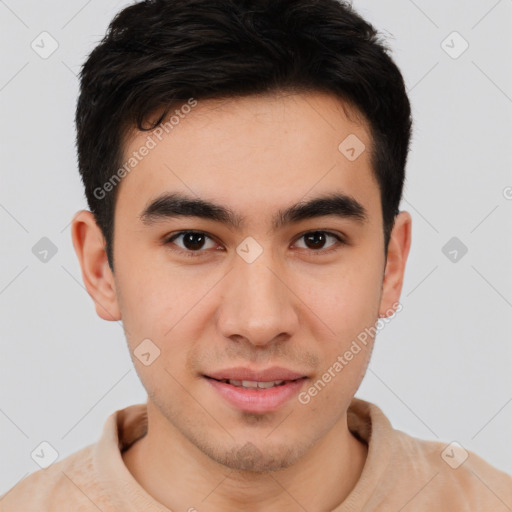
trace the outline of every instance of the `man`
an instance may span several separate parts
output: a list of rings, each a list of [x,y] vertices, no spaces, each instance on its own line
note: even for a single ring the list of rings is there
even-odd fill
[[[158,0],[137,3],[121,11],[83,67],[76,119],[79,166],[91,211],[78,211],[73,220],[72,237],[86,287],[101,319],[122,321],[133,361],[149,400],[112,413],[98,442],[26,478],[0,499],[1,511],[99,510],[104,511],[387,511],[512,510],[512,478],[469,451],[440,442],[419,440],[395,429],[378,406],[354,397],[368,366],[378,325],[402,309],[399,300],[411,238],[411,215],[399,209],[411,129],[410,107],[401,74],[378,39],[376,31],[347,5],[333,0]]]

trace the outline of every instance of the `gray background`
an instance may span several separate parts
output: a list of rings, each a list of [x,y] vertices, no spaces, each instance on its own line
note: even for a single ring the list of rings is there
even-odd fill
[[[404,75],[412,102],[415,128],[402,207],[413,216],[413,240],[402,297],[403,310],[379,334],[371,365],[357,396],[380,405],[395,427],[420,438],[459,443],[504,471],[512,474],[512,350],[510,320],[512,316],[512,184],[510,138],[512,111],[511,0],[454,1],[356,0],[354,6],[383,32]],[[79,266],[71,242],[69,224],[74,212],[86,207],[75,159],[73,117],[78,88],[76,75],[85,58],[102,36],[113,15],[128,3],[121,1],[0,1],[0,41],[3,65],[0,70],[1,145],[0,242],[0,494],[39,467],[29,455],[44,440],[56,448],[60,459],[98,439],[107,416],[119,408],[145,401],[146,396],[133,368],[120,324],[100,320],[81,281]],[[59,43],[55,53],[44,59],[31,48],[32,41],[51,50],[50,39],[40,42],[44,30]],[[45,236],[58,250],[42,262],[31,250]],[[459,56],[466,40],[470,47]],[[458,239],[444,249],[452,236]]]

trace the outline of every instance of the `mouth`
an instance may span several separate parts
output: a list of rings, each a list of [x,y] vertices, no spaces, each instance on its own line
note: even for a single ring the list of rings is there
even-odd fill
[[[276,411],[295,396],[301,389],[308,378],[305,376],[299,376],[294,378],[284,379],[265,380],[261,377],[256,380],[251,380],[228,378],[218,378],[207,375],[203,375],[207,382],[216,393],[219,396],[226,402],[239,411],[255,413],[264,413]]]
[[[269,389],[274,387],[281,386],[285,385],[300,379],[287,380],[265,381],[233,380],[235,379],[212,379],[227,384],[237,387],[241,387],[245,389]]]

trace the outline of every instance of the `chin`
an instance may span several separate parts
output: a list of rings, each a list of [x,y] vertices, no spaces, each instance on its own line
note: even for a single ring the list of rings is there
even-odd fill
[[[262,446],[260,448],[251,442],[247,442],[244,444],[223,452],[220,451],[218,446],[214,447],[200,447],[204,453],[216,462],[225,466],[230,469],[238,471],[254,473],[265,473],[277,471],[284,469],[294,464],[302,455],[296,447],[292,448],[288,446],[278,445]]]

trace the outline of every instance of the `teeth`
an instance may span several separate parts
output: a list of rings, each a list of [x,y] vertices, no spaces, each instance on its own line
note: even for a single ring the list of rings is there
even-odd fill
[[[255,388],[266,389],[283,384],[286,381],[282,380],[265,382],[251,381],[243,380],[245,381],[233,380],[228,380],[227,382],[232,385],[239,387],[250,388]]]
[[[285,381],[275,381],[271,382],[258,382],[258,388],[264,388],[262,389],[270,388],[281,384]]]

